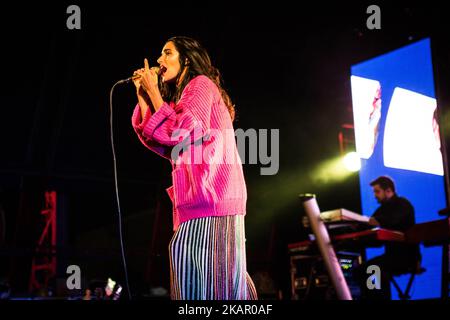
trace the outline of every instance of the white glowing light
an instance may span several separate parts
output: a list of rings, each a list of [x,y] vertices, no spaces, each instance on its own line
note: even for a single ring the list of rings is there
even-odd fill
[[[351,172],[355,172],[360,170],[361,168],[361,160],[357,152],[350,152],[345,156],[343,160],[345,168],[349,171]]]

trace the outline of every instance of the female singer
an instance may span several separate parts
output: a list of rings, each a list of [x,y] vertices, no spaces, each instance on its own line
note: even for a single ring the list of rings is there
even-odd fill
[[[220,73],[211,63],[208,53],[196,40],[186,37],[173,37],[166,42],[157,61],[159,67],[150,68],[145,58],[144,68],[135,71],[134,83],[136,88],[138,103],[132,117],[132,124],[141,142],[152,151],[171,161],[173,185],[166,190],[173,203],[173,223],[175,232],[169,246],[172,299],[197,299],[236,300],[257,299],[255,287],[247,272],[244,223],[247,195],[241,160],[238,153],[233,129],[234,107],[226,91],[222,88]]]

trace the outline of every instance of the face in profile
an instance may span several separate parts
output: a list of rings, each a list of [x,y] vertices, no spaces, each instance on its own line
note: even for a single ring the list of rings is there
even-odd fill
[[[161,78],[163,82],[174,82],[180,70],[181,66],[179,61],[180,57],[179,53],[176,48],[173,42],[170,41],[165,44],[163,48],[160,56],[157,61],[160,67],[160,72]]]
[[[371,188],[373,188],[373,192],[376,199],[380,204],[384,202],[388,199],[386,194],[386,190],[383,190],[379,185],[375,185]]]

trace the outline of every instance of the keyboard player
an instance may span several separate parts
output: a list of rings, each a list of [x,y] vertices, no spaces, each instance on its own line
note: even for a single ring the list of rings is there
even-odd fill
[[[355,270],[355,276],[360,285],[362,299],[374,299],[389,300],[391,297],[389,277],[392,272],[406,272],[414,268],[420,260],[420,249],[418,245],[405,244],[399,243],[387,243],[385,246],[385,253],[367,261]],[[375,197],[380,205],[370,218],[369,223],[374,226],[378,226],[382,228],[403,232],[412,227],[415,223],[414,207],[406,198],[398,196],[396,193],[394,181],[390,178],[386,176],[381,176],[370,183]],[[369,265],[376,265],[380,267],[381,273],[381,289],[375,289],[369,290],[367,287],[367,280],[370,275],[365,271]]]

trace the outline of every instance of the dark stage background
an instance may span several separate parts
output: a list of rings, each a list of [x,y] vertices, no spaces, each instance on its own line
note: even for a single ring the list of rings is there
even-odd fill
[[[322,166],[340,155],[338,136],[342,124],[352,122],[350,83],[350,66],[425,37],[431,37],[436,56],[438,100],[441,111],[441,128],[447,142],[449,137],[449,22],[441,3],[381,5],[382,30],[368,30],[366,24],[368,3],[353,4],[349,2],[289,5],[256,3],[252,4],[221,2],[206,4],[162,2],[142,2],[96,3],[76,1],[72,3],[42,2],[31,4],[17,2],[2,9],[0,18],[2,78],[0,102],[0,205],[4,213],[5,226],[1,240],[1,277],[11,283],[15,295],[27,291],[31,260],[30,255],[40,230],[39,223],[45,190],[57,190],[59,199],[58,252],[59,282],[65,281],[65,268],[71,264],[80,265],[84,282],[111,277],[123,284],[109,129],[109,90],[115,81],[130,76],[134,70],[141,67],[146,56],[154,66],[165,40],[174,35],[184,35],[196,38],[208,49],[214,63],[222,72],[226,87],[237,108],[236,129],[280,129],[279,172],[272,176],[260,176],[261,165],[244,164],[248,196],[246,225],[248,268],[262,296],[275,297],[280,293],[289,298],[289,271],[286,244],[305,238],[300,219],[302,211],[297,195],[306,192],[316,192],[321,209],[345,208],[360,212],[359,184],[357,173],[340,180]],[[131,114],[136,102],[133,85],[117,87],[114,97],[114,121],[121,206],[124,218],[124,236],[132,293],[137,296],[151,295],[151,288],[169,286],[167,246],[172,234],[171,204],[165,192],[170,183],[170,163],[147,150],[138,140],[131,126]],[[66,9],[71,3],[81,7],[81,30],[68,30]]]

